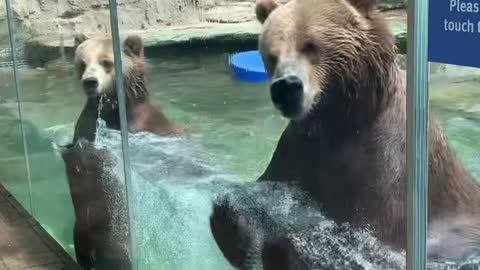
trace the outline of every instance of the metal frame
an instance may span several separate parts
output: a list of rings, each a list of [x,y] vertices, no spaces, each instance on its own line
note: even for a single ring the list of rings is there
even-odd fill
[[[122,63],[122,54],[119,33],[118,25],[117,2],[116,0],[109,0],[110,17],[113,46],[115,69],[115,78],[119,109],[121,139],[122,147],[122,153],[124,176],[126,190],[127,208],[129,220],[129,225],[130,245],[129,245],[132,269],[137,269],[135,257],[133,237],[131,227],[134,219],[130,207],[133,203],[131,196],[129,194],[132,189],[131,181],[129,153],[128,134],[128,127],[126,109],[126,98],[124,86]]]
[[[29,196],[29,211],[32,216],[34,215],[33,201],[32,194],[32,184],[30,167],[28,146],[24,128],[23,123],[23,119],[22,115],[23,109],[23,96],[21,90],[20,77],[18,69],[18,62],[16,53],[17,53],[15,33],[14,24],[14,18],[12,13],[11,2],[10,0],[5,0],[5,4],[7,16],[7,20],[9,35],[9,39],[10,43],[13,66],[15,84],[18,112],[20,123],[21,134],[23,143],[24,156],[27,176],[28,190]]]
[[[407,80],[407,135],[406,139],[407,193],[407,270],[425,270],[427,259],[426,247],[428,220],[428,151],[429,135],[428,131],[429,89],[428,40],[428,0],[409,0],[408,5]]]

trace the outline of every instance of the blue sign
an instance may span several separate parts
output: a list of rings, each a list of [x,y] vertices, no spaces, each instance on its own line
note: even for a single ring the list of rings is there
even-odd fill
[[[429,61],[450,64],[474,67],[480,67],[480,0],[429,0],[429,36],[428,53]]]

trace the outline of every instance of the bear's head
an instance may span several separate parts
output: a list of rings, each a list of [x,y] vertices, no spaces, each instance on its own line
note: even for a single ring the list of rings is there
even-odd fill
[[[270,78],[270,94],[275,107],[286,117],[293,120],[305,119],[311,111],[328,106],[330,111],[340,103],[362,103],[369,102],[369,106],[375,106],[378,98],[383,99],[381,91],[387,75],[395,62],[396,50],[394,38],[385,22],[377,11],[375,0],[292,0],[283,5],[270,0],[257,0],[256,11],[257,20],[263,25],[259,40],[259,48]]]
[[[115,94],[115,66],[112,39],[105,37],[96,37],[88,38],[83,34],[79,34],[75,36],[75,69],[84,91],[88,98],[95,98],[104,95],[111,95]],[[122,53],[121,56],[123,76],[125,83],[125,88],[128,95],[130,85],[132,80],[136,80],[143,79],[145,62],[143,53],[144,47],[142,39],[139,36],[133,35],[127,37],[121,44]],[[135,85],[139,82],[133,82]]]

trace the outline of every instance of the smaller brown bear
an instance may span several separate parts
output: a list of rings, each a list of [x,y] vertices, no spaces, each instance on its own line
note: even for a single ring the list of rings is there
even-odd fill
[[[120,130],[119,110],[115,80],[114,58],[112,40],[104,37],[87,38],[84,34],[77,34],[75,38],[75,69],[87,97],[87,101],[75,126],[74,142],[81,138],[94,141],[96,132],[96,120],[99,114],[99,107],[101,103],[100,117],[105,121],[108,128]],[[147,88],[146,65],[143,41],[139,36],[131,35],[122,42],[122,65],[126,98],[126,103],[128,126],[128,131],[134,133],[144,131],[160,135],[177,135],[183,133],[184,127],[171,123],[164,114],[156,109],[149,101],[149,92]]]

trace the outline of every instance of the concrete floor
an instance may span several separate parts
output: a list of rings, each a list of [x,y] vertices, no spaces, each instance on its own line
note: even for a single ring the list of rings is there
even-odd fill
[[[0,183],[0,270],[78,270],[80,269],[74,261],[41,227],[24,209]]]

